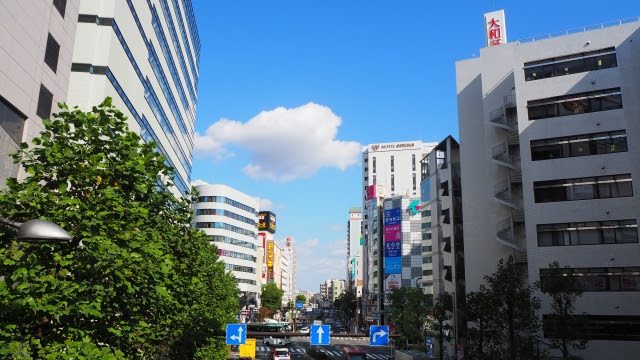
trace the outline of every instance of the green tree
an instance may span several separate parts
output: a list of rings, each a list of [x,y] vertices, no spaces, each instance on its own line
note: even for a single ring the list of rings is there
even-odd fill
[[[466,304],[463,313],[468,324],[466,331],[465,348],[465,356],[472,358],[476,358],[480,360],[496,358],[498,353],[495,344],[500,342],[498,330],[492,327],[494,324],[493,319],[500,315],[485,285],[481,285],[479,291],[475,292],[471,292],[466,295]]]
[[[261,293],[261,306],[264,308],[269,309],[271,314],[272,314],[281,309],[282,301],[283,296],[284,292],[281,288],[280,290],[275,283],[268,283],[263,289]]]
[[[237,286],[232,276],[226,273],[206,235],[191,226],[192,212],[189,201],[175,198],[166,188],[172,184],[173,169],[167,166],[164,157],[158,154],[154,143],[143,143],[138,135],[128,130],[125,116],[111,105],[111,99],[107,99],[87,113],[61,105],[61,112],[43,122],[44,130],[30,145],[23,143],[13,159],[25,168],[27,176],[23,181],[7,180],[7,189],[0,193],[0,215],[19,221],[40,217],[59,224],[71,234],[75,241],[68,245],[36,244],[16,242],[13,231],[0,226],[0,353],[0,357],[17,359],[40,358],[55,359],[88,358],[205,358],[223,359],[227,355],[221,339],[224,324],[234,320],[238,305]]]
[[[544,277],[539,284],[542,292],[551,298],[551,306],[552,312],[550,317],[554,320],[549,328],[553,345],[560,348],[563,359],[573,359],[569,351],[569,347],[575,350],[584,350],[588,341],[586,334],[584,322],[574,314],[576,301],[582,295],[582,291],[577,279],[567,267],[562,268],[557,261],[549,265],[548,276]]]
[[[337,298],[334,302],[334,307],[338,312],[339,316],[343,321],[348,330],[351,328],[352,320],[355,316],[357,308],[357,305],[355,293],[352,289],[348,289]]]
[[[452,301],[451,294],[447,293],[443,293],[438,296],[431,310],[431,327],[434,332],[436,338],[439,346],[439,359],[444,360],[444,344],[452,338],[450,333],[452,329],[451,323],[453,306],[452,305]]]
[[[306,303],[306,299],[305,295],[301,294],[297,295],[295,299],[296,301],[297,302],[301,302]]]
[[[393,289],[389,296],[390,305],[386,309],[390,316],[390,320],[395,323],[402,338],[407,342],[412,344],[421,343],[424,339],[433,302],[432,296],[424,294],[421,289],[406,287]]]

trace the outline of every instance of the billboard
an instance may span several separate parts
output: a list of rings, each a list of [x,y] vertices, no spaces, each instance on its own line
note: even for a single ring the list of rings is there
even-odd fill
[[[501,45],[502,44],[507,43],[507,39],[506,22],[505,17],[504,10],[500,10],[484,14],[485,29],[486,41],[488,47]]]
[[[376,197],[376,184],[367,186],[366,191],[366,200],[368,200],[372,199]]]
[[[384,260],[384,273],[387,274],[401,274],[402,272],[402,259],[401,255],[396,257],[385,257]]]
[[[401,255],[402,237],[402,229],[401,225],[402,217],[402,212],[400,208],[396,208],[388,210],[384,210],[384,274],[402,274],[402,259]]]
[[[401,209],[399,208],[396,208],[388,210],[384,210],[384,225],[387,226],[385,225],[401,224]]]
[[[276,232],[276,216],[273,212],[269,211],[260,211],[258,214],[258,231],[266,231],[272,233],[272,234]]]
[[[401,241],[395,241],[393,242],[385,242],[384,245],[384,257],[400,257],[401,255]]]
[[[274,256],[274,242],[272,241],[268,241],[267,246],[267,267],[272,269],[273,268]]]

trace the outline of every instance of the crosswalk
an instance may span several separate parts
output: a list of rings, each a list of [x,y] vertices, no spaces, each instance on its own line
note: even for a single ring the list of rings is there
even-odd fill
[[[343,355],[343,351],[332,349],[319,348],[318,350],[334,358],[340,359]],[[375,354],[367,353],[367,359],[381,360],[385,360],[390,359],[388,355],[379,354]],[[306,354],[306,349],[298,347],[290,347],[289,350],[292,354]],[[271,348],[266,346],[256,346],[256,353],[270,353]]]

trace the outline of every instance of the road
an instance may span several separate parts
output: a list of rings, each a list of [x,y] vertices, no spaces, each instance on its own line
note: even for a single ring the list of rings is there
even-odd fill
[[[336,360],[343,359],[343,353],[342,348],[345,346],[357,346],[367,352],[367,359],[380,360],[385,360],[390,359],[391,351],[390,347],[369,347],[369,342],[368,338],[348,338],[332,337],[331,341],[331,345],[325,346],[318,346],[315,348],[328,355],[331,359]],[[306,354],[309,347],[309,337],[300,337],[298,338],[292,338],[292,342],[289,348],[292,360],[301,360],[312,359]],[[256,359],[271,359],[271,348],[267,347],[259,340],[256,346]]]

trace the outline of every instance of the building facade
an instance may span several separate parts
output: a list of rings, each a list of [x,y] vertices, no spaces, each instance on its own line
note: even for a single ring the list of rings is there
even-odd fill
[[[195,185],[199,195],[193,206],[195,215],[194,222],[195,227],[201,229],[208,235],[211,243],[217,247],[220,258],[225,264],[225,268],[232,273],[238,282],[238,286],[245,306],[258,306],[260,291],[258,271],[257,210],[259,203],[258,199],[225,185]]]
[[[58,108],[54,104],[67,101],[67,94],[80,0],[28,0],[24,1],[5,1],[0,4],[0,78],[0,188],[4,187],[5,181],[9,178],[21,177],[20,168],[9,155],[18,151],[21,142],[29,142],[43,130],[42,119],[47,118]]]
[[[347,273],[348,285],[349,289],[353,290],[357,298],[361,298],[364,280],[363,279],[363,251],[364,239],[362,236],[362,212],[360,208],[353,208],[349,210],[349,219],[347,223],[347,261],[348,266]]]
[[[108,96],[113,98],[113,103],[128,116],[130,128],[141,135],[144,141],[155,141],[158,145],[158,150],[175,170],[174,186],[183,195],[188,193],[191,173],[199,66],[200,45],[191,0],[150,0],[146,1],[118,0],[102,1],[80,0],[80,8],[76,18],[78,22],[72,61],[68,97],[68,102],[88,110]]]
[[[295,296],[297,291],[296,287],[297,265],[295,246],[295,241],[293,237],[287,237],[283,249],[283,253],[287,258],[289,263],[288,272],[288,287],[285,291],[284,295],[287,299],[287,301],[295,301]]]
[[[640,301],[640,251],[637,228],[640,217],[640,122],[640,43],[640,22],[633,22],[534,42],[514,42],[482,49],[478,58],[461,61],[456,64],[461,155],[464,233],[465,262],[466,291],[477,291],[484,276],[495,272],[497,260],[511,255],[528,270],[529,284],[548,279],[548,265],[554,261],[567,268],[565,276],[576,276],[584,293],[577,301],[576,312],[587,325],[590,341],[586,350],[579,353],[584,359],[623,358],[640,349]],[[545,337],[553,336],[554,318],[550,314],[550,299],[538,291],[542,304],[542,320]]]

